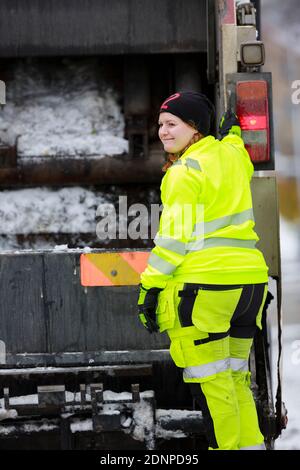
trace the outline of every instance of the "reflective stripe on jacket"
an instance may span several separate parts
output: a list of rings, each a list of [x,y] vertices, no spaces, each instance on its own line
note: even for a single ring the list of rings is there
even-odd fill
[[[180,282],[219,284],[244,284],[268,282],[267,268],[263,255],[255,246],[259,238],[254,230],[255,223],[253,214],[250,182],[253,172],[253,166],[241,138],[235,135],[230,134],[220,141],[211,136],[207,136],[189,147],[179,160],[168,169],[162,180],[161,189],[161,197],[164,208],[160,220],[159,230],[154,240],[155,246],[150,255],[147,267],[141,277],[142,284],[146,287],[164,287],[171,278]]]

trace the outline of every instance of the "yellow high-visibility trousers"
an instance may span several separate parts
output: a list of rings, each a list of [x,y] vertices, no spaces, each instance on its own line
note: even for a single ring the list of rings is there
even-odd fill
[[[262,284],[239,286],[207,286],[195,284],[176,284],[170,283],[160,295],[157,314],[160,331],[166,330],[170,338],[170,354],[176,365],[183,369],[183,381],[189,384],[193,396],[202,411],[204,419],[209,449],[229,450],[250,449],[263,449],[264,437],[259,428],[257,412],[250,386],[250,373],[248,369],[248,361],[253,338],[257,327],[261,327],[261,316],[267,292],[267,284]]]

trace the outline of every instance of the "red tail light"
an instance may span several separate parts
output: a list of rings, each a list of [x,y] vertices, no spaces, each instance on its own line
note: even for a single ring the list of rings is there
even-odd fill
[[[268,85],[266,81],[262,80],[250,81],[237,82],[236,87],[236,97],[237,99],[236,112],[240,120],[242,132],[242,136],[252,161],[257,163],[262,162],[266,162],[270,160],[270,137],[269,120],[268,97]]]

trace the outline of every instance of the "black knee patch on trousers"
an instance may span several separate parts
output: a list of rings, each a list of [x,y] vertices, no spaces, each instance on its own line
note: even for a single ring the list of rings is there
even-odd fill
[[[192,395],[200,409],[201,409],[205,426],[206,435],[209,447],[217,450],[219,446],[218,446],[214,429],[214,425],[207,403],[206,398],[202,390],[200,383],[189,383],[190,390]]]

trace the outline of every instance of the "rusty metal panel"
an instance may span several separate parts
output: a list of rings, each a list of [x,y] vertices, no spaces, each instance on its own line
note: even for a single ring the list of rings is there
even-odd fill
[[[162,167],[165,162],[164,153],[160,148],[151,145],[148,158],[136,158],[133,163],[126,154],[111,156],[99,157],[99,159],[92,157],[79,158],[65,157],[56,158],[40,157],[34,159],[18,158],[17,167],[6,168],[0,166],[0,187],[24,187],[24,185],[53,185],[57,186],[74,185],[127,184],[131,183],[136,184],[138,175],[138,180],[140,184],[160,183],[162,176]]]
[[[24,354],[24,363],[28,364],[29,355],[34,365],[36,352],[39,363],[42,357],[46,364],[54,364],[56,355],[60,359],[70,353],[78,352],[73,357],[73,361],[97,360],[105,362],[105,356],[100,352],[109,351],[117,358],[124,353],[124,357],[132,357],[126,352],[158,350],[168,348],[169,341],[165,335],[151,335],[141,326],[137,316],[137,306],[138,286],[88,287],[81,286],[79,265],[80,251],[75,250],[67,252],[2,253],[0,257],[0,341],[5,345],[7,362],[12,364],[12,357],[22,364],[22,354]],[[162,354],[162,361],[166,357]],[[136,362],[136,356],[132,359]]]
[[[45,351],[47,348],[47,332],[48,318],[45,309],[43,294],[43,261],[42,257],[19,254],[7,254],[0,257],[0,340],[5,343],[6,353],[11,352],[23,352],[30,351],[34,352]]]
[[[269,276],[274,277],[280,277],[280,249],[279,226],[279,217],[278,200],[276,178],[273,176],[266,176],[262,177],[253,177],[251,184],[253,199],[253,207],[256,225],[255,224],[255,229],[260,238],[260,239],[257,245],[261,250],[265,256],[266,262],[269,267]]]
[[[137,286],[83,288],[80,283],[79,254],[52,254],[45,255],[45,277],[46,295],[49,311],[50,324],[49,329],[50,344],[53,351],[74,351],[133,350],[156,349],[161,347],[166,341],[159,335],[149,335],[140,325],[137,316],[137,300],[138,290]]]
[[[49,338],[47,352],[86,351],[85,331],[86,327],[86,319],[85,312],[81,312],[82,306],[81,300],[82,294],[82,290],[77,282],[76,259],[76,255],[72,254],[55,253],[41,254],[44,260],[44,275],[45,279],[44,292],[46,311],[49,318],[49,330],[48,334]]]
[[[98,54],[114,54],[180,52],[197,52],[206,50],[206,0],[126,0],[0,0],[0,57],[11,57]]]

